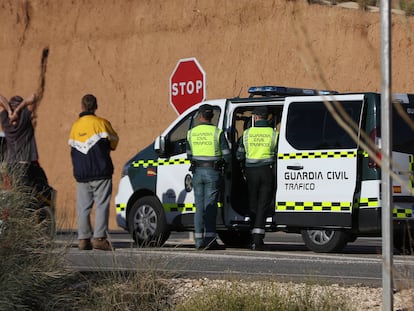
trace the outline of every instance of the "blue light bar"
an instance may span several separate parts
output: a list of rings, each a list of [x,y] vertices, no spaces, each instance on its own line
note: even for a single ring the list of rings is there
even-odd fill
[[[256,95],[269,96],[275,95],[282,96],[293,96],[314,95],[323,95],[338,94],[338,91],[324,90],[307,89],[301,88],[295,88],[280,86],[253,86],[248,89],[248,93],[252,96]]]

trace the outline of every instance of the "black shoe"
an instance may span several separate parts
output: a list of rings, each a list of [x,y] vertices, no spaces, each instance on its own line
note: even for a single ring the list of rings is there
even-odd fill
[[[215,240],[211,242],[203,249],[208,250],[224,250],[227,248],[223,245],[218,244],[216,240]]]
[[[251,250],[258,251],[263,251],[265,250],[264,245],[265,244],[258,244],[254,243],[252,244],[251,245]]]
[[[206,244],[204,240],[205,239],[198,238],[196,239],[195,240],[195,249],[198,250],[204,250],[205,246],[206,248]]]

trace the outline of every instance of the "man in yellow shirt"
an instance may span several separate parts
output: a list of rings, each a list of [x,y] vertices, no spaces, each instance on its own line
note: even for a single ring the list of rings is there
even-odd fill
[[[89,94],[82,97],[81,103],[82,111],[72,127],[69,139],[74,176],[77,182],[77,197],[78,229],[79,249],[84,250],[96,249],[105,250],[113,250],[112,246],[107,239],[107,235],[109,218],[109,210],[112,191],[112,177],[114,169],[110,154],[117,146],[119,138],[117,134],[112,127],[109,121],[94,114],[98,107],[96,96]],[[95,219],[94,229],[92,229],[90,218],[90,214],[94,203],[96,204]],[[94,239],[91,244],[92,234]]]

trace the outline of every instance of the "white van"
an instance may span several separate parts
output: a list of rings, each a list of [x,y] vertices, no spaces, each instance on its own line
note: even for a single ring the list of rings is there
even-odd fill
[[[329,252],[340,251],[349,242],[361,236],[381,236],[381,170],[376,159],[381,147],[380,122],[380,93],[340,94],[336,92],[274,86],[250,87],[248,98],[238,98],[211,100],[191,107],[174,121],[151,145],[137,153],[124,166],[118,192],[115,199],[118,225],[128,231],[139,246],[161,245],[167,240],[171,231],[193,231],[195,206],[190,163],[186,155],[186,135],[188,130],[197,124],[197,111],[201,104],[208,103],[215,108],[214,123],[225,132],[233,153],[232,163],[224,173],[224,181],[217,220],[217,231],[220,238],[227,246],[247,246],[251,238],[246,185],[242,167],[235,157],[238,141],[244,131],[250,124],[252,110],[258,106],[266,106],[271,113],[268,122],[280,130],[276,163],[277,176],[274,203],[268,213],[266,230],[301,233],[307,247],[316,252]],[[393,182],[394,243],[397,248],[409,247],[407,237],[413,232],[413,205],[414,127],[409,121],[414,119],[414,94],[394,94],[393,107],[393,170],[396,177]]]

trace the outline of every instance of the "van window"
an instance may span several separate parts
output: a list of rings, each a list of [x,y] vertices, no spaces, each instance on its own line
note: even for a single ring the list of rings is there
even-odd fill
[[[167,137],[166,146],[166,151],[168,156],[172,156],[184,153],[186,153],[186,139],[188,130],[193,127],[199,124],[198,116],[197,111],[194,111],[189,114],[178,123],[169,133]],[[220,115],[220,110],[218,107],[214,107],[214,115],[212,123],[217,126]]]
[[[238,142],[244,131],[252,126],[252,111],[257,106],[249,106],[238,108],[235,111],[233,115],[234,116],[232,125],[231,130],[232,143]],[[265,105],[269,110],[268,122],[269,126],[275,128],[280,132],[280,124],[283,106],[281,105],[275,106]]]
[[[293,103],[289,106],[287,123],[286,128],[286,140],[296,149],[303,150],[338,149],[353,149],[357,147],[356,143],[352,138],[336,121],[323,102],[309,102],[307,103]],[[355,124],[359,124],[360,113],[362,105],[362,101],[348,101],[344,102],[340,102],[342,109],[347,113],[349,117]]]
[[[395,104],[393,106],[393,118],[392,122],[393,134],[393,151],[401,152],[405,153],[414,154],[414,133],[413,129],[414,123],[414,105],[401,105],[399,109],[396,109]],[[404,120],[401,113],[410,119],[411,124],[408,124],[408,120]],[[397,111],[400,110],[400,113]]]

